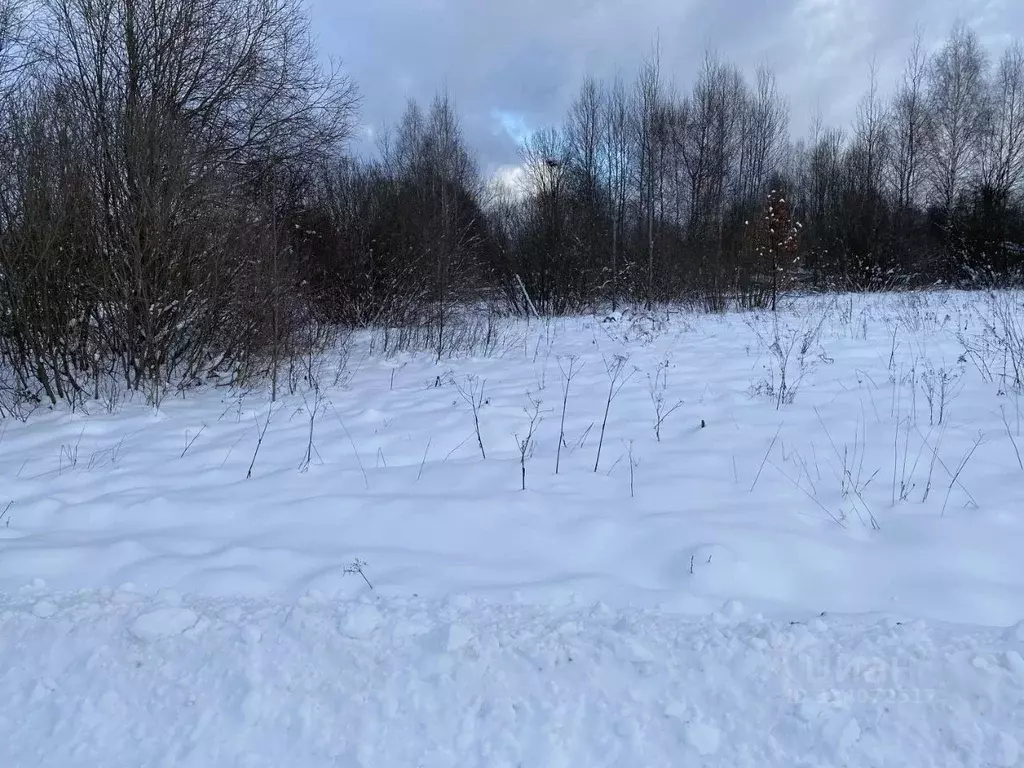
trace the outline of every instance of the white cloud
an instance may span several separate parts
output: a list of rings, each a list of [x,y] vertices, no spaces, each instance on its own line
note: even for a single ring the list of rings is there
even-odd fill
[[[325,53],[341,58],[364,92],[364,121],[375,125],[398,118],[409,96],[427,102],[437,88],[446,87],[454,95],[471,145],[479,151],[484,169],[516,163],[516,145],[526,131],[561,123],[585,73],[610,78],[617,71],[630,79],[658,36],[666,78],[687,91],[708,47],[749,72],[764,61],[776,70],[781,88],[790,100],[794,134],[805,132],[817,107],[828,124],[847,124],[868,82],[869,63],[875,59],[883,93],[898,79],[917,25],[923,23],[927,47],[939,43],[959,16],[974,24],[984,41],[1005,41],[1008,36],[1024,37],[1024,3],[1019,0],[753,0],[632,0],[374,0],[364,3],[312,0],[315,26]]]
[[[498,167],[493,176],[493,180],[514,195],[518,196],[525,195],[528,191],[528,178],[523,165],[503,165]]]

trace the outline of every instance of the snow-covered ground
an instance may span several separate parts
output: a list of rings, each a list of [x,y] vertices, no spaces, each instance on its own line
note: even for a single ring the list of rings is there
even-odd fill
[[[806,298],[780,312],[715,316],[671,312],[522,323],[503,328],[485,355],[436,362],[430,353],[383,358],[363,336],[317,369],[318,393],[306,383],[272,403],[266,393],[211,390],[165,400],[158,411],[132,402],[82,413],[38,412],[26,423],[0,422],[0,694],[11,704],[0,713],[0,765],[595,766],[1024,765],[1024,650],[1024,405],[1008,379],[1011,363],[985,326],[997,316],[985,295],[936,293],[895,296]]]
[[[736,608],[699,621],[663,613],[617,611],[605,606],[551,608],[486,604],[464,597],[441,602],[399,598],[352,603],[305,599],[288,606],[252,601],[109,592],[85,596],[21,595],[0,600],[2,664],[0,675],[0,757],[4,766],[341,766],[477,766],[489,768],[528,766],[726,766],[736,768],[812,766],[951,766],[1019,766],[1024,732],[1024,626],[998,631],[869,618],[817,618],[793,624],[745,614]]]

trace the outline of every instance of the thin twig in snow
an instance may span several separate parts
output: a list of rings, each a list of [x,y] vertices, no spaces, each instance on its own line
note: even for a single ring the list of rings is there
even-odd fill
[[[781,422],[766,452],[749,491],[753,492],[765,465],[768,462],[769,456],[775,445],[781,431],[783,425]]]
[[[429,450],[432,440],[432,435],[428,439],[421,462],[419,468],[416,479],[418,482],[421,478],[424,470],[425,464]]]
[[[950,482],[941,512],[941,515],[944,516],[949,500],[952,491],[953,485],[958,483],[958,478],[972,457],[977,448],[984,438],[984,434],[980,434],[975,441],[970,450],[964,457],[957,468]]]
[[[188,451],[192,446],[198,439],[206,429],[207,425],[204,423],[201,428],[194,437],[193,436],[190,441],[186,430],[186,444],[184,449],[179,458],[184,458]]]
[[[1013,446],[1019,466],[1024,471],[1024,460],[1022,460],[1021,454],[1006,415],[1005,407],[1001,406],[1000,410],[1003,422],[1008,436]]]
[[[369,482],[367,473],[363,465],[358,449],[350,432],[332,403],[331,408],[336,418],[346,435],[352,448],[359,468],[363,477],[366,490],[369,490]]]
[[[258,435],[258,439],[254,453],[246,475],[246,479],[251,479],[254,466],[260,449],[273,414],[273,406],[271,406],[267,414],[267,418],[261,430],[258,417],[254,416]]]
[[[601,427],[594,469],[594,473],[598,473],[601,454],[607,423],[612,402],[624,386],[630,379],[635,372],[635,369],[622,379],[622,372],[628,358],[617,354],[610,363],[606,360],[606,367],[609,378],[609,387],[603,419]]]
[[[559,441],[556,453],[556,461],[555,474],[559,474],[561,450],[565,441],[565,420],[570,386],[574,377],[579,373],[583,366],[582,364],[577,368],[578,355],[574,355],[569,357],[569,366],[567,371],[563,366],[560,359],[558,363],[563,379],[563,397],[560,426]]]

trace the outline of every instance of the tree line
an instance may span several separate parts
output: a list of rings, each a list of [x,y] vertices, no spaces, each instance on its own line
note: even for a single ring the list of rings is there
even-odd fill
[[[734,65],[707,55],[692,87],[684,92],[667,82],[656,55],[644,64],[634,83],[584,81],[562,127],[531,136],[522,153],[531,191],[525,200],[503,200],[499,217],[512,269],[523,276],[541,306],[558,311],[586,306],[598,299],[651,303],[690,296],[714,310],[736,301],[749,306],[774,306],[779,289],[791,284],[860,290],[941,283],[960,286],[1015,278],[1024,264],[1024,50],[1018,40],[996,58],[987,54],[970,28],[958,24],[935,54],[926,55],[919,35],[891,99],[881,99],[874,69],[850,127],[826,127],[817,119],[809,137],[791,138],[788,106],[770,69],[759,68],[750,82]]]
[[[540,130],[525,139],[520,155],[521,184],[483,184],[460,133],[452,99],[442,93],[426,111],[414,102],[381,141],[379,159],[347,165],[335,191],[349,202],[335,229],[355,252],[335,260],[362,286],[358,307],[373,307],[373,320],[390,314],[379,299],[432,298],[406,305],[442,318],[446,301],[496,295],[520,313],[564,313],[609,306],[689,300],[715,311],[731,306],[775,307],[779,292],[795,285],[825,289],[868,290],[940,284],[966,286],[1016,280],[1024,263],[1024,49],[1017,40],[996,57],[985,51],[971,28],[958,23],[934,53],[927,53],[918,34],[892,95],[883,99],[875,68],[865,65],[867,87],[850,126],[829,127],[816,120],[808,137],[792,137],[788,103],[770,69],[760,66],[750,79],[726,60],[707,54],[689,90],[670,82],[655,51],[631,80],[585,78],[561,125]]]
[[[359,110],[357,86],[339,70],[321,66],[301,0],[0,0],[0,417],[33,403],[82,402],[116,385],[158,401],[169,391],[206,381],[269,381],[275,393],[345,327],[395,328],[394,344],[427,346],[441,356],[456,350],[467,323],[487,313],[553,314],[686,299],[716,311],[733,306],[775,307],[779,293],[795,285],[871,290],[900,285],[1012,279],[1024,259],[1024,53],[1018,42],[993,59],[968,27],[958,25],[933,55],[917,40],[893,98],[882,100],[874,73],[851,127],[816,126],[807,138],[790,137],[788,105],[768,67],[748,79],[737,67],[709,54],[688,90],[670,83],[655,52],[632,79],[584,80],[561,126],[535,132],[521,146],[522,183],[518,187],[485,179],[463,133],[453,97],[441,92],[428,106],[410,102],[398,123],[380,133],[376,157],[356,159],[345,152]]]

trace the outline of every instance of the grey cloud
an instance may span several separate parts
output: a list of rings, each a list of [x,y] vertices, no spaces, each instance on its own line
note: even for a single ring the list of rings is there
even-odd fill
[[[446,87],[456,99],[469,143],[479,152],[485,170],[516,162],[516,135],[508,126],[517,122],[530,130],[560,123],[585,74],[606,78],[619,72],[628,79],[658,39],[664,73],[682,90],[688,89],[706,50],[712,50],[749,72],[761,61],[772,66],[790,103],[794,133],[804,133],[818,111],[827,125],[848,124],[867,85],[871,59],[875,60],[883,94],[897,81],[917,25],[922,25],[927,46],[937,46],[958,17],[968,21],[990,45],[1000,49],[1013,37],[1024,37],[1024,4],[1016,0],[709,0],[518,0],[312,0],[313,19],[323,53],[341,59],[363,93],[362,121],[371,130],[398,119],[408,97],[426,103],[438,89]]]

